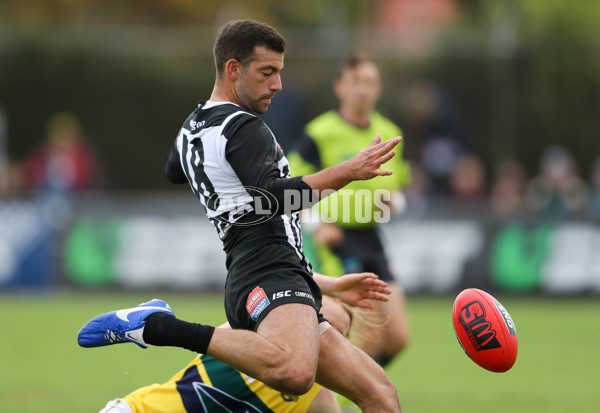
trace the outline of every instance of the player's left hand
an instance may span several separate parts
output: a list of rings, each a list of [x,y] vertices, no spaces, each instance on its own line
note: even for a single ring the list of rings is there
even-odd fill
[[[366,180],[371,179],[377,176],[384,176],[393,174],[392,170],[382,169],[381,166],[391,159],[397,153],[393,148],[403,139],[399,136],[389,140],[383,141],[381,135],[377,134],[375,138],[371,141],[370,145],[365,148],[352,158],[345,162],[349,168],[353,180]]]
[[[373,305],[367,300],[388,301],[387,295],[391,294],[391,290],[387,288],[387,283],[379,279],[376,274],[368,272],[356,273],[348,274],[336,279],[332,287],[332,292],[337,298],[350,305],[363,308],[373,309]]]

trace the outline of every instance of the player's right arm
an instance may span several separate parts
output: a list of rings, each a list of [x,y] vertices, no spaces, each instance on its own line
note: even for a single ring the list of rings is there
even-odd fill
[[[379,133],[374,140],[365,148],[352,158],[348,160],[310,175],[303,175],[302,180],[318,193],[320,198],[326,196],[330,190],[336,191],[353,181],[371,179],[377,176],[384,176],[392,174],[392,170],[382,169],[381,165],[390,160],[396,153],[393,148],[401,141],[401,137],[396,137],[383,142]]]
[[[180,155],[176,143],[168,154],[164,157],[164,173],[167,178],[171,183],[180,184],[187,183],[188,181],[180,161]]]

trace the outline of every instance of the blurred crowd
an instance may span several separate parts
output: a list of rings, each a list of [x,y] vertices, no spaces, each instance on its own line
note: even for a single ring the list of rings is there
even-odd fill
[[[427,80],[417,80],[410,85],[399,103],[399,111],[403,113],[398,122],[405,135],[405,154],[411,166],[411,182],[405,192],[407,207],[405,214],[414,217],[423,217],[434,206],[438,205],[489,212],[497,218],[506,220],[515,218],[533,216],[544,219],[557,220],[568,218],[600,218],[600,154],[589,168],[591,172],[588,179],[579,171],[589,165],[579,165],[570,150],[562,145],[549,144],[539,156],[539,163],[536,168],[526,167],[514,158],[500,158],[493,165],[486,164],[474,149],[458,105],[442,92],[436,84]],[[302,125],[309,121],[304,110],[307,100],[298,89],[282,91],[276,98],[283,104],[273,106],[263,117],[285,150],[292,149],[302,130]],[[289,119],[290,112],[298,115],[293,120]],[[532,175],[526,171],[537,169]],[[281,116],[283,110],[288,116]]]
[[[411,126],[407,134],[413,146],[411,154],[412,182],[406,192],[409,211],[417,215],[425,213],[429,205],[437,201],[450,200],[459,208],[473,207],[486,208],[497,218],[506,219],[530,216],[552,220],[582,217],[600,217],[600,155],[590,166],[590,176],[586,179],[580,172],[580,168],[588,165],[579,165],[567,147],[550,143],[540,154],[537,169],[533,175],[528,175],[527,168],[514,158],[499,158],[491,165],[487,165],[474,151],[458,110],[450,99],[442,94],[437,86],[427,81],[418,81],[410,88],[405,106]]]
[[[490,212],[499,219],[509,219],[530,216],[551,220],[570,218],[600,217],[600,157],[595,159],[589,179],[582,177],[578,171],[578,166],[569,150],[559,145],[551,145],[544,150],[540,157],[539,168],[534,176],[528,177],[522,165],[513,159],[503,159],[491,168],[491,173],[487,172],[484,164],[480,158],[469,152],[457,153],[447,174],[441,176],[431,172],[424,164],[417,162],[411,163],[412,173],[412,183],[407,189],[406,194],[409,212],[416,215],[424,215],[431,204],[437,201],[450,200],[457,207],[489,208]]]
[[[78,198],[86,194],[95,193],[105,188],[106,184],[105,170],[91,141],[86,138],[80,121],[72,112],[58,112],[50,116],[46,123],[46,134],[23,160],[18,160],[4,155],[0,164],[0,199],[31,199],[39,206],[49,227],[59,230],[66,228],[76,215],[75,205]]]
[[[15,197],[27,194],[44,195],[57,195],[68,197],[104,188],[106,182],[104,168],[91,144],[85,137],[81,123],[75,115],[69,112],[59,112],[51,116],[47,122],[46,129],[46,136],[33,148],[26,158],[20,161],[7,157],[3,163],[0,175],[0,197]]]
[[[473,151],[455,108],[443,98],[434,86],[426,82],[419,82],[408,92],[410,105],[405,107],[411,122],[410,128],[402,128],[407,136],[406,145],[412,174],[411,183],[406,189],[407,215],[414,217],[424,216],[432,206],[449,203],[460,208],[472,207],[488,211],[501,220],[533,215],[552,220],[577,217],[600,217],[600,155],[589,167],[589,177],[582,176],[580,170],[588,165],[579,165],[567,147],[549,144],[540,155],[536,174],[528,176],[526,168],[515,159],[502,159],[493,165],[488,165]],[[0,164],[0,199],[15,198],[27,196],[67,203],[76,196],[106,189],[107,183],[105,168],[94,146],[86,136],[80,120],[71,112],[59,112],[49,117],[46,126],[46,134],[23,161],[5,157]],[[284,150],[292,149],[302,120],[283,119],[274,111],[264,119],[279,137]],[[286,96],[282,93],[282,104],[301,107],[305,101],[297,94]]]

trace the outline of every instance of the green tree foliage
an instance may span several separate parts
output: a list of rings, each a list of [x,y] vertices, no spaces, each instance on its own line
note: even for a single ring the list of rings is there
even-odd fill
[[[584,177],[598,150],[590,150],[590,143],[597,140],[600,108],[600,57],[598,48],[600,12],[600,3],[591,1],[569,2],[549,0],[526,0],[517,2],[491,1],[461,1],[463,12],[455,26],[449,30],[438,55],[421,66],[422,73],[436,80],[455,97],[466,116],[474,149],[491,166],[504,157],[513,157],[521,161],[530,175],[537,173],[540,153],[551,144],[560,144],[573,151]],[[456,45],[460,41],[469,44],[471,53],[456,53],[465,49]],[[473,35],[465,37],[465,30]]]
[[[330,108],[336,102],[331,91],[331,77],[340,54],[358,37],[355,29],[376,30],[375,16],[384,1],[370,0],[285,2],[270,0],[258,2],[199,0],[9,0],[0,2],[0,101],[9,116],[9,155],[19,161],[43,138],[45,121],[57,110],[74,110],[105,161],[113,187],[125,189],[168,187],[162,180],[160,162],[185,115],[194,107],[198,98],[208,95],[213,83],[212,42],[217,28],[230,18],[251,17],[277,26],[289,40],[290,52],[286,58],[286,75],[308,94],[310,116]],[[430,78],[453,98],[470,137],[472,150],[491,168],[501,157],[510,156],[522,161],[530,175],[536,172],[541,151],[552,142],[571,148],[584,174],[598,151],[590,149],[600,125],[600,85],[599,40],[600,2],[589,1],[523,0],[518,2],[499,0],[457,1],[458,9],[454,25],[440,32],[438,49],[418,58],[373,48],[381,55],[387,85],[380,109],[387,115],[402,121],[402,113],[398,103],[407,85],[416,78]],[[142,149],[144,154],[132,161],[130,155]],[[335,39],[328,28],[341,28]]]
[[[522,4],[523,21],[522,29],[525,40],[523,55],[520,59],[518,101],[519,133],[522,143],[521,156],[538,152],[550,142],[561,144],[571,149],[577,156],[580,165],[585,172],[598,150],[591,150],[590,143],[597,141],[598,121],[600,110],[600,64],[598,47],[600,12],[600,3],[591,1],[569,2],[530,0]]]

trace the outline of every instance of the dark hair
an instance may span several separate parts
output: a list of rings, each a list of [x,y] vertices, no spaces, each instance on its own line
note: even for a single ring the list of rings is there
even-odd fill
[[[226,63],[230,59],[235,59],[241,63],[242,67],[246,67],[252,61],[254,54],[254,50],[256,46],[263,46],[270,50],[284,54],[286,44],[284,38],[274,29],[266,24],[252,20],[247,19],[245,20],[237,20],[227,23],[221,30],[218,35],[214,45],[213,51],[218,78],[221,77]]]
[[[354,69],[361,64],[367,62],[375,63],[374,59],[373,59],[365,53],[361,51],[353,51],[348,55],[342,63],[340,67],[338,72],[338,76],[341,76],[342,72],[347,69]]]

